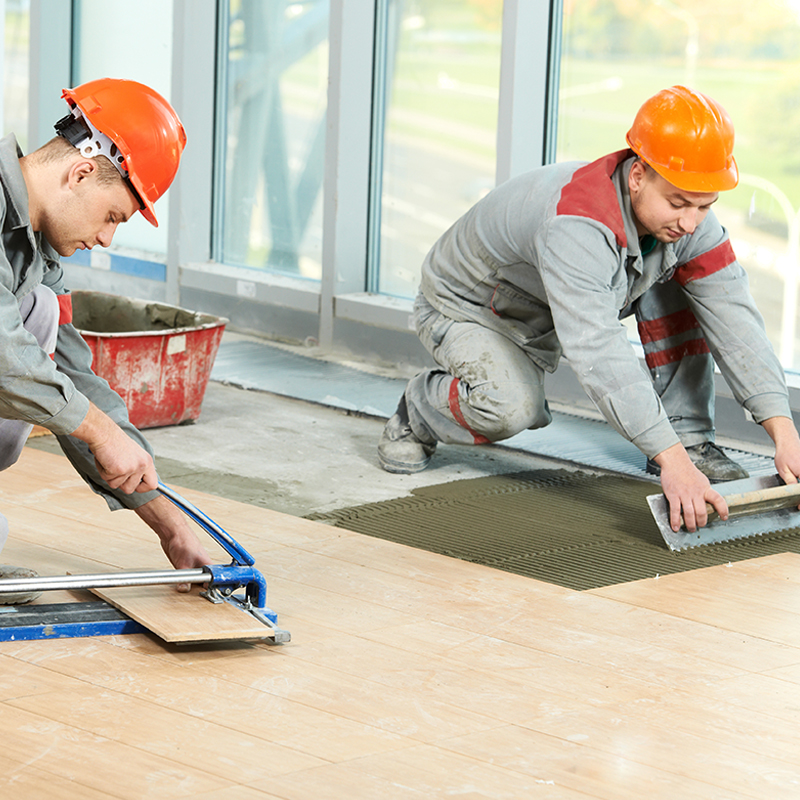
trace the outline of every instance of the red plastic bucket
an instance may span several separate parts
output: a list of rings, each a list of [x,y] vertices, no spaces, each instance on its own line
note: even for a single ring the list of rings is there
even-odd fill
[[[105,379],[126,403],[131,422],[139,429],[173,425],[199,418],[202,403],[227,319],[196,312],[165,304],[88,291],[74,291],[72,295],[74,324],[92,351],[94,372]]]

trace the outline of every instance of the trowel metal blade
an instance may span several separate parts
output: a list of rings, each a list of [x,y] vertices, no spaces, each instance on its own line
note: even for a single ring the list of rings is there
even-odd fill
[[[800,511],[794,508],[776,510],[734,518],[724,521],[718,519],[711,522],[706,526],[691,533],[683,528],[676,532],[670,527],[668,502],[663,494],[647,496],[647,501],[663,539],[672,551],[680,551],[695,547],[737,540],[800,526]],[[714,485],[715,489],[724,496],[779,486],[783,483],[777,474],[728,482]]]

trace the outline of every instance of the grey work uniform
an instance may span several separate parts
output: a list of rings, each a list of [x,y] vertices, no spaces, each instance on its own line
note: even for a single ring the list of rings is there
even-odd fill
[[[69,436],[83,421],[89,409],[90,401],[107,414],[152,455],[152,451],[144,438],[129,422],[125,405],[104,379],[98,377],[91,371],[91,351],[71,323],[71,305],[58,255],[42,237],[31,229],[26,187],[19,163],[21,155],[13,134],[0,140],[0,214],[2,247],[0,251],[0,419],[23,424],[0,424],[0,468],[6,468],[16,461],[31,425],[37,424],[53,431],[69,460],[94,491],[103,496],[111,509],[139,507],[159,495],[155,492],[127,494],[109,488],[98,474],[93,457],[85,443]],[[55,328],[55,341],[48,341],[47,327]],[[53,317],[57,312],[61,325],[53,326]],[[5,528],[4,519],[0,524],[0,534]]]
[[[643,255],[630,202],[627,179],[635,156],[625,149],[588,164],[570,163],[543,167],[498,186],[455,223],[426,255],[414,316],[419,337],[441,368],[425,371],[411,380],[405,394],[412,431],[422,440],[466,444],[503,440],[527,428],[545,427],[551,420],[543,390],[543,373],[555,371],[563,354],[593,402],[613,427],[650,458],[680,441],[686,446],[714,440],[714,360],[737,398],[758,423],[773,416],[789,416],[788,394],[783,373],[725,231],[711,211],[693,233],[669,244],[657,243]],[[649,372],[641,367],[620,318],[635,313]]]

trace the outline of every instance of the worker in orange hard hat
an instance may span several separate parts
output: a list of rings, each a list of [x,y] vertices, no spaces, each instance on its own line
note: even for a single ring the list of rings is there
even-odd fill
[[[197,568],[211,561],[181,512],[156,490],[158,479],[149,443],[129,422],[123,400],[91,371],[91,352],[71,323],[71,298],[65,287],[59,258],[97,245],[109,247],[117,227],[138,212],[156,226],[155,203],[167,191],[177,172],[187,138],[179,117],[167,101],[151,88],[130,80],[100,79],[63,91],[69,113],[55,125],[57,135],[36,151],[23,156],[12,133],[0,141],[0,214],[2,218],[2,256],[0,260],[0,470],[15,463],[34,423],[51,430],[82,477],[114,508],[131,508],[155,531],[170,562],[177,568]],[[0,565],[0,579],[33,576],[31,569]],[[17,595],[1,594],[0,603],[20,603],[32,599],[32,593]],[[0,514],[0,549],[9,533],[6,519]]]
[[[613,427],[643,452],[645,470],[660,475],[676,531],[682,513],[689,531],[706,524],[708,502],[726,519],[727,505],[711,483],[745,477],[747,473],[714,443],[714,366],[716,362],[738,400],[774,440],[777,472],[789,483],[800,477],[800,439],[792,421],[785,379],[726,233],[711,210],[720,193],[737,185],[733,123],[718,101],[681,85],[657,93],[642,105],[627,136],[629,147],[589,163],[566,163],[541,167],[496,187],[442,235],[427,254],[413,314],[418,335],[438,365],[411,379],[377,446],[380,463],[389,472],[410,473],[426,468],[438,444],[477,444],[504,440],[524,430],[544,427],[552,421],[544,391],[544,373],[555,371],[563,354],[591,399]],[[642,369],[621,319],[632,314],[637,319],[647,370]]]
[[[186,142],[185,131],[175,111],[163,97],[149,87],[133,81],[113,79],[101,79],[86,83],[73,89],[65,89],[62,94],[72,111],[55,125],[57,132],[87,157],[103,155],[114,165],[138,201],[141,213],[154,226],[158,226],[153,205],[168,189],[175,177]]]
[[[734,141],[734,127],[725,109],[711,98],[681,86],[675,86],[659,93],[645,102],[639,110],[626,137],[629,146],[638,156],[673,186],[689,192],[710,193],[734,189],[738,183],[738,169],[733,155]]]

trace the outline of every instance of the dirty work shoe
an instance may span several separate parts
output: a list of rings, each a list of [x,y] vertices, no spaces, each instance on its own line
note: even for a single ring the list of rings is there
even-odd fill
[[[382,468],[390,473],[403,474],[409,474],[419,472],[426,468],[436,448],[436,442],[423,442],[414,434],[410,427],[405,397],[402,397],[395,413],[387,422],[378,445],[378,455]]]
[[[688,455],[697,468],[708,477],[712,483],[737,480],[749,477],[749,473],[734,461],[727,457],[723,451],[715,444],[711,442],[705,442],[698,445],[692,446],[686,448]],[[649,474],[660,475],[661,469],[655,461],[648,459],[646,470]]]
[[[28,603],[40,596],[41,592],[27,592],[22,591],[13,593],[0,593],[0,605],[20,605]],[[22,579],[39,577],[37,572],[27,568],[4,565],[0,565],[0,580],[9,579]]]

